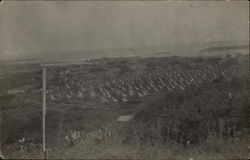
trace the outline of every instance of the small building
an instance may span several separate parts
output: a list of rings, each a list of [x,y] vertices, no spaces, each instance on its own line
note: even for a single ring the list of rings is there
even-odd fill
[[[130,121],[133,117],[132,115],[123,115],[119,117],[116,121],[121,122],[126,122]]]
[[[9,94],[13,94],[24,93],[25,91],[24,90],[12,89],[10,90],[8,90],[7,93]]]

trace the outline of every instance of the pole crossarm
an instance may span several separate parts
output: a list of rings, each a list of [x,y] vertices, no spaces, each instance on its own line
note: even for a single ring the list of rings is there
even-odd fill
[[[43,68],[46,67],[60,66],[75,65],[79,65],[86,64],[90,63],[86,61],[88,60],[83,60],[85,61],[75,61],[69,62],[71,61],[64,62],[50,63],[45,63],[39,65]]]

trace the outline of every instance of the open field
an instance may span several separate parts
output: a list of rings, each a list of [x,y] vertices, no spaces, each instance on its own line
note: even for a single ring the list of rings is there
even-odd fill
[[[236,57],[229,56],[217,57],[213,56],[207,57],[154,57],[142,58],[138,57],[116,58],[106,58],[89,60],[80,65],[58,66],[49,66],[47,70],[47,111],[46,120],[47,145],[50,158],[98,158],[169,159],[191,158],[198,159],[211,159],[246,158],[248,151],[247,145],[249,94],[248,74],[249,66],[248,56],[244,55]],[[0,82],[3,87],[1,91],[1,111],[3,124],[1,128],[1,139],[3,152],[6,157],[17,158],[38,158],[42,156],[41,147],[41,76],[42,72],[38,64],[30,64],[26,66],[22,64],[23,68],[12,66],[2,66],[3,74]],[[127,122],[121,122],[115,121],[122,115],[128,115],[133,118]],[[24,136],[25,142],[18,143]],[[75,133],[80,134],[72,137]],[[68,135],[69,140],[65,139]]]

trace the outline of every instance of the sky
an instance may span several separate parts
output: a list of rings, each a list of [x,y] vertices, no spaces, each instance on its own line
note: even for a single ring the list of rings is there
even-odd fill
[[[84,1],[76,1],[72,2],[66,1],[4,1],[0,6],[0,59],[40,58],[47,54],[59,56],[66,53],[69,54],[75,51],[81,52],[81,51],[112,48],[131,48],[140,46],[161,45],[176,45],[201,42],[226,41],[247,41],[249,38],[249,7],[248,2],[220,2],[216,1],[196,2],[192,1],[178,2],[168,2],[158,1],[152,2],[124,1],[116,2],[98,1],[94,2]]]

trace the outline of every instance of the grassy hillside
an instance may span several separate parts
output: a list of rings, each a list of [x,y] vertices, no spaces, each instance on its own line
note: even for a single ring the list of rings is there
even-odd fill
[[[143,97],[136,96],[127,102],[117,102],[109,101],[104,103],[88,96],[79,98],[74,97],[48,101],[47,124],[47,143],[50,158],[115,158],[138,159],[142,158],[153,159],[181,159],[185,158],[214,159],[239,159],[246,158],[248,150],[247,146],[249,95],[248,75],[244,73],[247,62],[245,58],[231,61],[219,58],[185,58],[171,57],[173,58],[129,59],[116,60],[108,59],[96,60],[95,65],[86,65],[79,73],[79,68],[75,67],[59,68],[51,68],[49,79],[57,84],[59,82],[51,79],[65,69],[70,71],[68,76],[62,74],[62,78],[67,78],[71,81],[80,79],[87,81],[102,83],[111,79],[122,78],[126,79],[139,73],[154,72],[161,66],[173,71],[179,68],[180,79],[172,78],[176,83],[165,80],[166,87],[161,90],[159,84],[164,78],[152,80],[152,88],[148,90],[150,94]],[[2,127],[4,132],[2,138],[5,142],[3,146],[3,152],[7,157],[16,158],[38,158],[42,156],[41,149],[41,111],[40,94],[38,88],[28,89],[25,94],[17,95],[4,95],[3,111],[6,124]],[[193,77],[194,81],[188,85],[188,76],[185,69],[189,67],[195,69],[201,69],[204,64],[209,64],[216,67],[221,74],[223,70],[218,63],[236,67],[234,72],[212,79],[211,73]],[[75,131],[81,131],[81,135],[76,141],[69,143],[65,140],[65,136]],[[117,122],[116,119],[121,115],[132,115],[133,119],[128,122]],[[20,146],[15,142],[22,137],[26,137],[27,141]],[[38,78],[29,81],[40,86]],[[140,83],[135,80],[134,87],[139,88]],[[75,83],[71,83],[71,92],[78,89],[73,87]],[[198,80],[206,79],[210,79],[199,84]],[[117,87],[111,85],[109,93]],[[168,91],[168,85],[176,88]],[[64,89],[66,85],[62,85],[60,89]],[[144,87],[150,85],[144,82]],[[185,84],[185,89],[179,88]],[[32,74],[40,74],[32,71]],[[137,89],[138,93],[143,91]],[[154,86],[158,89],[153,90]]]

